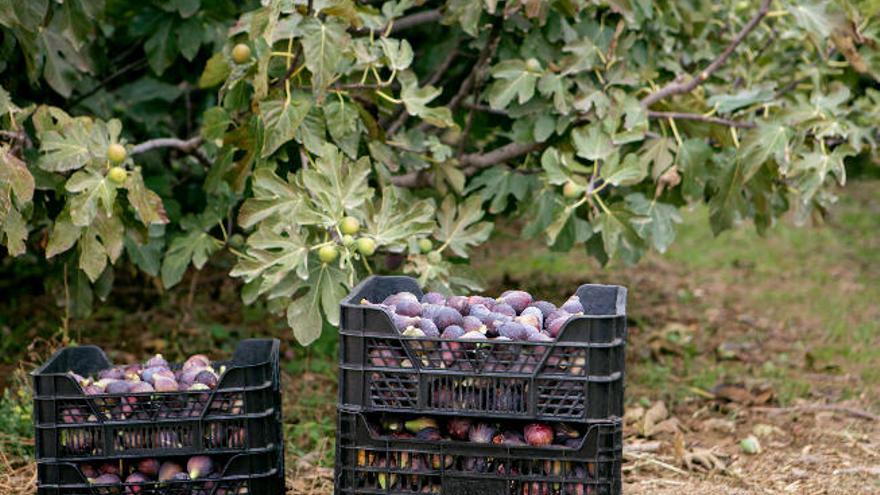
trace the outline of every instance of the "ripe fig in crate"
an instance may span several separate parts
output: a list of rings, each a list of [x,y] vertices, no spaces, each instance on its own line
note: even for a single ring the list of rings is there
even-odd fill
[[[495,313],[502,314],[506,316],[513,317],[517,316],[516,310],[510,305],[504,302],[500,302],[494,306],[493,311]]]
[[[141,459],[136,465],[136,470],[148,476],[153,477],[157,476],[159,471],[160,465],[158,461],[154,458]]]
[[[485,334],[487,330],[487,328],[480,319],[474,316],[467,316],[463,318],[461,327],[467,332],[476,331]]]
[[[539,300],[541,301],[535,301],[529,306],[536,308],[541,311],[545,319],[549,314],[550,314],[557,309],[555,305],[547,301]]]
[[[431,466],[434,470],[446,469],[451,468],[454,462],[454,458],[450,455],[433,454],[430,458]]]
[[[421,300],[422,303],[425,303],[438,305],[442,305],[446,303],[446,298],[444,295],[437,292],[429,292],[424,294]]]
[[[122,493],[122,489],[121,485],[122,481],[118,474],[103,474],[92,480],[91,479],[91,484],[96,485],[95,490],[98,494],[104,495],[117,494]]]
[[[518,322],[509,322],[501,325],[497,330],[499,335],[514,340],[525,340],[529,337],[525,326]]]
[[[370,360],[373,366],[382,367],[399,367],[399,360],[391,349],[373,349],[369,351]]]
[[[423,441],[437,441],[442,440],[442,436],[439,430],[435,428],[425,428],[416,433],[416,438]]]
[[[426,318],[422,318],[419,322],[418,327],[423,333],[425,337],[433,339],[440,337],[440,332],[436,324],[431,320]]]
[[[467,440],[469,435],[469,431],[472,423],[470,419],[458,417],[460,418],[451,418],[447,423],[447,432],[449,433],[450,437],[456,440]]]
[[[393,314],[392,316],[392,320],[395,326],[400,333],[410,327],[418,325],[419,318]]]
[[[554,433],[552,428],[545,424],[537,423],[527,425],[524,429],[524,436],[527,443],[532,446],[540,447],[550,445],[553,441]]]
[[[131,494],[142,493],[144,486],[138,486],[138,484],[142,484],[146,483],[150,481],[148,477],[143,473],[139,472],[135,472],[126,477],[124,482],[127,484],[132,484],[135,486],[125,486],[125,494]]]
[[[437,325],[438,329],[443,330],[452,325],[460,326],[463,318],[461,314],[455,309],[448,307],[444,307],[437,311],[437,315],[434,319],[435,324]]]
[[[528,292],[515,290],[513,291],[506,291],[498,300],[512,307],[517,314],[521,313],[534,300]]]
[[[208,475],[213,469],[213,463],[210,457],[204,456],[192,456],[187,463],[187,471],[191,479],[197,479]]]
[[[98,372],[98,378],[101,380],[109,379],[116,380],[123,380],[125,377],[125,372],[123,368],[119,367],[112,367],[103,369]]]
[[[186,371],[193,368],[205,368],[210,367],[211,363],[210,359],[206,356],[201,354],[197,354],[190,357],[186,360],[182,366],[182,370]]]
[[[219,379],[217,375],[213,370],[209,369],[204,369],[196,375],[194,383],[202,384],[206,386],[210,389],[216,388]]]
[[[572,296],[563,304],[562,308],[569,313],[574,314],[584,314],[584,309],[579,298],[576,296]]]
[[[413,294],[409,292],[399,292],[389,296],[383,300],[382,304],[389,306],[393,306],[397,305],[401,301],[407,300],[418,303],[419,301],[417,297]]]
[[[452,296],[448,298],[447,297],[446,306],[455,310],[461,315],[469,315],[469,306],[468,297],[464,296]]]
[[[495,433],[495,429],[491,426],[485,423],[478,423],[471,426],[469,433],[469,441],[476,443],[481,443],[486,444],[491,443]]]
[[[180,464],[172,461],[167,461],[161,464],[158,474],[158,479],[160,482],[169,481],[173,479],[178,473],[183,473],[183,469]]]
[[[153,386],[156,392],[173,392],[179,390],[178,382],[171,378],[163,376],[154,376],[154,382]]]
[[[521,434],[517,431],[507,430],[502,433],[496,434],[493,438],[492,443],[497,445],[514,446],[523,446],[527,445]]]
[[[489,472],[490,467],[489,462],[485,457],[469,457],[464,460],[463,469],[468,472],[481,473]]]

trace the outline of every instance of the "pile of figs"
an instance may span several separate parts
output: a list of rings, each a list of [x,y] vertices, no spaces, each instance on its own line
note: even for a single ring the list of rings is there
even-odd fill
[[[68,373],[79,383],[86,395],[120,395],[158,392],[203,391],[217,388],[219,377],[225,370],[223,366],[218,370],[214,369],[209,358],[201,354],[190,356],[179,369],[173,370],[161,354],[157,354],[143,364],[121,365],[100,370],[96,377],[83,377],[72,372]]]
[[[210,457],[202,455],[188,457],[185,463],[169,460],[162,462],[155,458],[145,458],[126,463],[126,469],[121,468],[120,462],[106,462],[99,465],[84,463],[79,465],[80,471],[86,478],[89,484],[94,485],[97,493],[110,494],[162,493],[162,486],[170,487],[176,482],[184,482],[201,480],[204,482],[193,484],[184,488],[174,487],[174,493],[185,493],[189,495],[206,495],[210,493],[233,495],[221,486],[213,493],[214,486],[221,477],[219,463]]]
[[[394,418],[386,418],[379,423],[377,430],[380,435],[395,439],[415,439],[427,441],[438,441],[447,440],[495,445],[544,447],[554,445],[575,449],[579,448],[583,440],[581,432],[576,428],[564,423],[549,424],[536,422],[523,425],[472,419],[465,417],[454,417],[447,420],[440,420],[430,417],[420,417],[415,419],[405,420]]]
[[[390,295],[380,302],[362,300],[361,304],[384,308],[390,312],[394,323],[403,337],[471,341],[521,341],[538,343],[555,341],[570,317],[584,313],[583,305],[577,296],[572,296],[559,308],[547,301],[535,300],[527,291],[509,290],[494,298],[476,295],[469,296],[455,295],[448,297],[436,292],[428,292],[420,299],[412,292],[400,292]]]

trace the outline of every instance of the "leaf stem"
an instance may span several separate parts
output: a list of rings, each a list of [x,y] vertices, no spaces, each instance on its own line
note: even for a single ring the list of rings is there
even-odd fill
[[[392,103],[397,104],[402,104],[403,102],[402,100],[394,98],[386,94],[380,90],[376,90],[376,94],[386,100]]]

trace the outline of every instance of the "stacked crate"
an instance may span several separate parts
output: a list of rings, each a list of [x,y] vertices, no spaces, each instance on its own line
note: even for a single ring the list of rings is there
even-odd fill
[[[70,347],[60,350],[43,366],[34,372],[34,413],[39,495],[97,495],[113,493],[204,495],[220,494],[279,495],[284,493],[284,470],[279,361],[279,341],[271,339],[253,339],[240,342],[230,361],[213,363],[215,367],[223,370],[214,390],[87,395],[71,374],[90,376],[112,365],[100,348],[93,346]],[[184,465],[189,456],[208,455],[219,467],[219,478],[135,483],[116,486],[94,484],[82,471],[82,465],[114,465],[124,479],[138,459],[154,458],[162,462],[171,460]]]
[[[402,290],[423,296],[416,280],[406,277],[371,277],[355,288],[341,304],[339,426],[337,437],[336,495],[428,493],[438,495],[514,495],[620,494],[621,486],[622,429],[626,327],[626,289],[618,286],[583,285],[576,292],[586,313],[569,319],[554,342],[542,343],[491,340],[444,345],[443,339],[401,337],[385,309],[361,304],[365,301],[378,302]],[[392,438],[379,432],[376,425],[390,417],[408,419],[418,416],[434,418],[469,417],[476,421],[565,423],[578,429],[581,441],[575,446],[520,447],[446,440],[424,441],[413,438]]]

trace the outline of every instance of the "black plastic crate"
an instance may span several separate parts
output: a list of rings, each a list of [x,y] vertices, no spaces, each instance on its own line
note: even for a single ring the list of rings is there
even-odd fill
[[[271,448],[256,452],[244,453],[226,457],[225,465],[219,478],[161,482],[155,481],[140,483],[126,483],[114,485],[91,485],[81,471],[78,463],[68,462],[38,462],[39,495],[99,495],[136,493],[142,495],[284,495],[285,487],[282,449]],[[185,464],[186,458],[163,457],[162,460],[175,459]],[[122,461],[122,472],[126,473],[128,469],[128,461]]]
[[[556,341],[547,343],[479,341],[473,342],[401,337],[385,309],[362,304],[363,300],[380,302],[393,293],[407,290],[421,297],[422,292],[416,280],[408,277],[373,276],[362,282],[341,302],[340,339],[340,405],[351,410],[436,414],[515,417],[547,421],[587,421],[623,415],[626,326],[626,289],[618,286],[584,285],[576,291],[586,314],[572,317],[562,328]]]
[[[37,459],[86,459],[92,457],[112,457],[230,452],[281,444],[280,407],[279,341],[274,339],[252,339],[240,342],[230,361],[214,363],[225,367],[215,390],[87,395],[70,375],[69,371],[86,376],[112,365],[100,348],[92,345],[61,349],[43,366],[34,372],[34,414]]]
[[[374,494],[398,495],[417,493],[440,495],[617,495],[621,494],[622,425],[619,419],[586,424],[582,442],[578,447],[550,446],[541,448],[528,446],[519,447],[452,441],[425,441],[414,439],[390,439],[378,433],[364,413],[339,411],[335,495]]]

